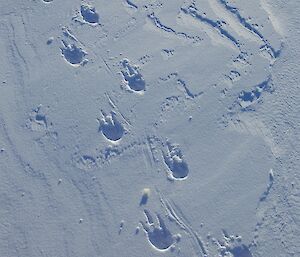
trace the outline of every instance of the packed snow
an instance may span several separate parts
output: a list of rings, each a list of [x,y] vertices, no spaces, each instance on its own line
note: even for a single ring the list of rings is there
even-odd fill
[[[300,3],[296,0],[168,0],[63,0],[0,0],[0,79],[0,257],[174,257],[300,257],[300,157],[300,70],[299,41]]]

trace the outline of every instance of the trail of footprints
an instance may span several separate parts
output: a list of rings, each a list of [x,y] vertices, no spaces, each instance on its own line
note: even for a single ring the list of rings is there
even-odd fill
[[[145,220],[140,221],[141,226],[147,237],[149,244],[155,249],[162,252],[168,250],[181,252],[178,244],[180,243],[182,236],[179,232],[175,234],[170,231],[168,224],[172,223],[176,223],[179,229],[186,234],[192,239],[192,247],[196,256],[202,256],[206,257],[210,256],[231,257],[253,257],[250,249],[256,245],[254,241],[247,245],[242,242],[241,236],[237,235],[229,235],[225,229],[222,229],[223,238],[219,239],[215,238],[210,234],[206,235],[206,240],[202,239],[198,234],[188,223],[183,216],[179,215],[178,209],[173,206],[169,201],[160,195],[160,200],[163,208],[166,214],[165,216],[156,213],[154,217],[148,209],[144,209]],[[207,249],[210,244],[210,251]],[[202,223],[200,227],[205,226]]]
[[[167,251],[180,241],[180,234],[175,235],[170,231],[161,215],[156,214],[154,219],[149,210],[144,209],[145,221],[140,221],[143,231],[145,232],[150,245],[158,251]],[[108,142],[113,144],[103,150],[101,160],[106,160],[114,156],[118,156],[127,149],[132,148],[141,143],[135,142],[123,148],[116,144],[126,135],[127,131],[124,125],[120,122],[116,113],[112,111],[107,114],[102,111],[102,117],[99,121],[99,131]],[[167,174],[169,179],[179,181],[187,179],[190,171],[181,149],[179,145],[170,142],[164,143],[158,140],[158,144],[161,149],[164,164],[167,169]],[[180,12],[185,15],[189,15],[200,22],[204,23],[212,28],[223,37],[234,45],[240,52],[239,56],[234,60],[235,64],[249,65],[249,54],[241,49],[241,42],[235,36],[225,29],[219,21],[211,19],[201,14],[193,3],[187,7],[181,7]],[[86,55],[88,55],[74,35],[67,29],[64,30],[65,39],[61,41],[62,46],[60,47],[61,53],[66,62],[75,67],[79,67],[87,63]],[[146,82],[140,71],[138,66],[131,64],[128,59],[121,60],[121,72],[123,79],[123,83],[129,91],[136,93],[143,93],[146,89]],[[240,238],[235,238],[224,233],[224,241],[212,240],[217,246],[220,256],[246,257],[252,257],[249,247],[241,243]],[[271,59],[271,64],[279,56],[280,52],[275,50],[268,42],[259,31],[258,31],[241,16],[237,8],[228,5],[226,1],[218,0],[219,3],[224,6],[227,11],[238,18],[241,24],[249,31],[258,37],[264,44],[260,47],[260,51],[268,53]],[[271,80],[270,78],[248,91],[244,90],[239,93],[236,103],[242,110],[246,110],[259,100],[263,92],[272,92],[272,87],[270,86]],[[94,26],[100,24],[100,17],[95,7],[88,3],[82,2],[75,21]],[[27,126],[36,131],[46,130],[48,126],[46,116],[40,111],[39,107],[31,113]],[[188,35],[183,32],[179,32],[172,28],[162,24],[152,11],[147,17],[152,21],[153,25],[165,32],[196,42],[200,40],[200,38]],[[88,155],[81,155],[77,161],[78,167],[86,170],[95,168],[98,164],[98,159]],[[199,241],[196,234],[176,216],[174,210],[170,209],[167,211],[174,214],[173,219],[182,228],[190,233]],[[227,78],[233,83],[241,79],[241,74],[236,70],[232,70]],[[164,49],[160,52],[165,60],[174,56],[174,49]],[[126,4],[135,10],[139,7],[131,1],[126,0]],[[201,251],[203,256],[208,256],[204,246],[200,244]],[[155,147],[150,143],[152,154]],[[43,0],[47,4],[54,0]]]
[[[119,122],[115,113],[111,112],[110,114],[103,113],[103,118],[98,119],[99,125],[99,130],[98,130],[109,144],[105,148],[98,152],[96,157],[87,154],[83,155],[74,154],[74,160],[77,167],[83,170],[90,170],[102,165],[110,162],[114,159],[119,157],[125,153],[134,150],[150,149],[152,159],[156,165],[164,164],[166,177],[171,181],[181,181],[187,179],[189,174],[189,168],[181,149],[179,145],[175,143],[172,143],[168,140],[161,139],[154,136],[127,144],[120,144],[121,139],[127,132],[123,124]]]

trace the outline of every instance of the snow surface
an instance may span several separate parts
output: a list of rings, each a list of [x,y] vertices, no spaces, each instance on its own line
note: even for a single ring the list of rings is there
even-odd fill
[[[110,0],[63,0],[0,0],[0,84],[0,257],[96,257],[187,256],[275,257],[300,256],[300,189],[299,182],[300,110],[299,1],[269,0]]]

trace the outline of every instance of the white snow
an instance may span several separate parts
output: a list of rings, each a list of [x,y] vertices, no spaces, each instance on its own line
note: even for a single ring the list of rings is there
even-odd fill
[[[300,192],[299,153],[300,139],[299,22],[300,5],[298,1],[268,0],[169,0],[88,0],[48,0],[10,1],[0,0],[0,176],[0,257],[92,257],[191,256],[273,257],[300,256]]]

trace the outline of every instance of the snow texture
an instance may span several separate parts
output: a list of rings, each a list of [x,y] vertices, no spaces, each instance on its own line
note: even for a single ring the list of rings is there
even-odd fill
[[[300,90],[299,1],[267,0],[164,0],[82,0],[18,0],[10,1],[0,0],[0,80],[0,257],[7,257],[109,257],[174,257],[295,257],[300,256],[300,158]]]

